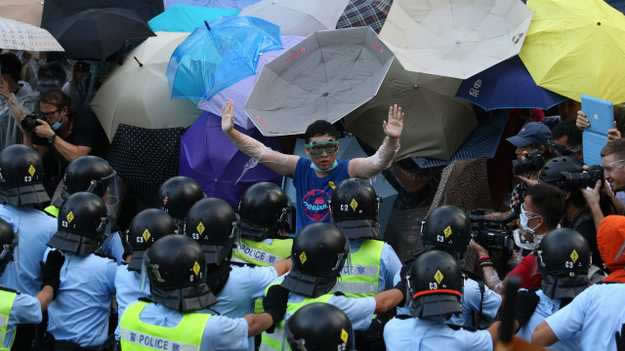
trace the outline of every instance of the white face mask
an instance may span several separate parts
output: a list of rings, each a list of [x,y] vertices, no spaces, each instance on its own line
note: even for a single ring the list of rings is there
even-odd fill
[[[521,212],[519,216],[519,222],[521,229],[533,234],[535,231],[539,226],[539,225],[533,228],[529,227],[529,223],[530,217],[528,216],[524,206],[521,206]],[[540,217],[539,215],[533,215],[532,218],[535,218]]]

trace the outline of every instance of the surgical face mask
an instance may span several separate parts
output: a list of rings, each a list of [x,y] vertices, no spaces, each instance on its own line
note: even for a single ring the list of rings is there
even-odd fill
[[[51,128],[55,131],[57,131],[62,128],[63,124],[62,122],[58,121],[54,122],[51,126]]]
[[[525,208],[523,204],[521,207],[521,212],[519,216],[519,222],[521,229],[532,234],[536,232],[534,231],[540,226],[537,226],[534,228],[529,227],[529,220],[531,219],[540,217],[540,215],[532,214],[530,211],[529,215]]]
[[[311,162],[311,168],[317,172],[322,173],[327,173],[331,171],[337,167],[338,166],[338,162],[336,159],[334,162],[328,169],[324,170],[320,169],[314,162]]]

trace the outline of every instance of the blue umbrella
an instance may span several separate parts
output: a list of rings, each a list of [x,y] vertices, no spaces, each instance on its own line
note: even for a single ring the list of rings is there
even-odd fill
[[[213,7],[218,7],[233,8],[242,9],[261,0],[165,0],[164,3],[165,9],[175,4],[184,4],[196,6]]]
[[[239,9],[229,8],[212,8],[184,5],[175,5],[168,8],[166,11],[151,19],[148,23],[150,27],[153,31],[179,32],[191,32],[197,28],[203,26],[205,21],[210,22],[225,16],[238,16]]]
[[[547,109],[564,102],[566,98],[537,86],[518,56],[514,57],[500,63],[463,81],[459,88],[456,96],[465,99],[487,111],[498,109],[532,108]]]
[[[264,51],[282,49],[279,27],[259,18],[235,16],[237,17],[225,17],[210,23],[206,22],[205,26],[197,28],[187,39],[178,46],[172,55],[167,70],[167,76],[172,92],[172,97],[179,97],[188,98],[197,103],[200,98],[210,99],[214,94],[246,77],[255,74],[259,57]]]
[[[618,10],[625,13],[625,0],[606,0],[606,2]]]

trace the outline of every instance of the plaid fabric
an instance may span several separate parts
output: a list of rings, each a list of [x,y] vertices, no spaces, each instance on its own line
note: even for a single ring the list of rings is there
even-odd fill
[[[379,33],[383,26],[392,4],[393,0],[350,0],[344,12],[337,23],[337,29],[364,26],[369,26],[377,33]]]

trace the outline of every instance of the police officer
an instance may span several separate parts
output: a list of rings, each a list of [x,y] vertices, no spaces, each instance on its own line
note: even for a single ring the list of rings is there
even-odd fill
[[[557,311],[569,302],[590,285],[587,277],[591,261],[591,249],[583,236],[574,230],[565,228],[553,231],[542,240],[537,251],[539,267],[542,275],[541,290],[524,292],[520,301],[518,310],[521,314],[519,319],[522,327],[516,335],[530,342],[534,330],[543,320]],[[569,340],[562,341],[550,346],[550,350],[579,350],[579,338],[574,338]]]
[[[200,186],[196,181],[191,178],[182,176],[176,176],[169,179],[162,184],[159,190],[160,206],[166,212],[177,222],[178,229],[177,233],[182,234],[185,232],[184,225],[184,220],[189,210],[196,202],[205,197],[205,195]]]
[[[286,338],[292,351],[315,351],[338,350],[355,350],[353,347],[354,337],[350,320],[345,313],[333,305],[322,303],[312,303],[301,308],[290,318],[286,324]]]
[[[387,350],[475,350],[486,351],[493,350],[493,345],[496,333],[496,327],[492,326],[488,331],[482,330],[471,332],[461,328],[452,329],[448,324],[450,318],[455,314],[462,312],[462,305],[461,301],[464,278],[461,270],[452,256],[446,252],[435,250],[420,253],[407,269],[405,280],[406,293],[410,315],[397,316],[387,323],[384,330],[384,338]]]
[[[11,224],[18,240],[14,253],[17,275],[17,290],[25,294],[35,296],[41,288],[41,269],[40,265],[47,247],[47,243],[57,229],[55,220],[38,209],[47,204],[50,200],[43,186],[43,168],[41,158],[38,152],[24,145],[12,145],[0,151],[0,218]]]
[[[344,311],[350,319],[355,330],[364,330],[368,329],[373,319],[374,313],[383,313],[393,308],[403,300],[403,292],[397,289],[392,289],[379,293],[373,297],[351,298],[344,296],[341,292],[331,292],[339,277],[349,253],[349,242],[341,231],[334,224],[314,223],[305,227],[294,240],[292,251],[293,266],[291,271],[282,278],[277,279],[267,290],[263,303],[265,310],[274,311],[279,311],[281,306],[287,308],[283,319],[287,319],[301,307],[316,302],[329,303]],[[284,339],[284,323],[278,318],[273,319],[277,322],[274,331],[263,333],[260,351],[281,350]]]
[[[463,260],[471,239],[471,227],[470,220],[460,208],[453,206],[442,206],[433,210],[424,226],[422,231],[424,246],[426,250],[434,249],[444,251],[452,255],[462,268]],[[467,271],[463,272],[464,280],[464,288],[461,300],[463,306],[462,313],[451,317],[450,322],[469,329],[486,328],[495,318],[502,301],[501,296],[487,287],[479,278],[473,279],[475,275]]]
[[[108,218],[107,209],[103,200],[95,194],[86,192],[79,192],[69,196],[60,210],[58,220],[58,230],[50,240],[49,246],[62,252],[65,257],[60,279],[60,287],[55,300],[49,306],[48,333],[54,338],[53,351],[71,350],[80,350],[103,347],[108,337],[108,323],[112,298],[115,293],[115,277],[117,265],[112,259],[94,254],[104,241]]]
[[[223,350],[244,351],[248,350],[248,335],[252,336],[273,325],[273,320],[270,314],[250,315],[235,319],[210,313],[209,308],[216,303],[216,298],[211,291],[206,280],[206,267],[202,250],[197,242],[185,236],[177,235],[170,235],[160,239],[149,248],[145,257],[145,262],[150,284],[152,302],[144,300],[133,303],[126,310],[121,319],[121,342],[122,350],[129,351],[152,349],[172,350]]]
[[[123,260],[123,256],[124,250],[119,232],[115,231],[111,233],[111,228],[115,227],[118,214],[120,197],[120,192],[117,175],[115,171],[106,160],[96,156],[87,155],[79,157],[70,162],[65,171],[61,193],[53,199],[53,203],[46,207],[44,211],[55,218],[58,217],[60,207],[69,195],[77,192],[86,191],[91,192],[103,198],[107,206],[108,212],[110,219],[108,225],[107,237],[102,245],[100,250],[103,254],[111,256],[119,263]]]
[[[269,182],[261,182],[253,185],[244,193],[240,202],[238,211],[239,217],[238,230],[241,237],[234,251],[232,261],[234,262],[258,266],[270,266],[280,259],[284,259],[290,256],[292,245],[292,239],[286,237],[290,226],[291,209],[288,202],[288,198],[278,186]]]

